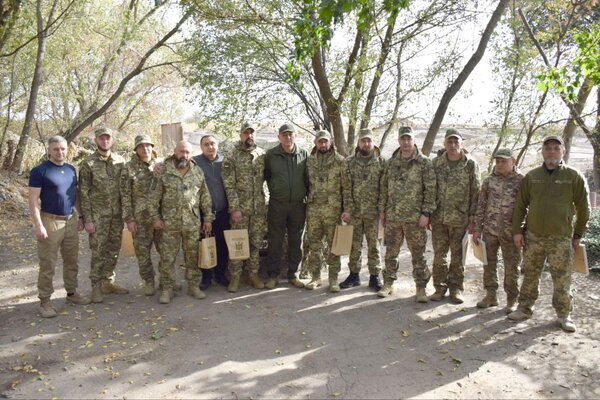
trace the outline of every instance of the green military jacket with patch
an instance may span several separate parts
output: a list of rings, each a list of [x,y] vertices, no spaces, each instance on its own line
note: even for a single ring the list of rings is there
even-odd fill
[[[96,223],[96,217],[101,215],[122,216],[120,190],[120,183],[121,171],[125,163],[125,159],[121,156],[112,152],[110,156],[104,157],[97,150],[82,162],[79,174],[79,185],[80,203],[84,221],[86,223]]]
[[[269,201],[275,201],[281,203],[303,203],[306,199],[308,183],[306,175],[306,161],[309,153],[304,149],[300,148],[295,144],[292,153],[286,153],[280,144],[266,151],[265,160],[264,177],[267,183],[269,192]]]
[[[169,156],[164,163],[164,169],[158,181],[155,189],[150,194],[150,217],[153,222],[162,219],[165,224],[165,230],[199,230],[201,215],[204,222],[211,222],[215,219],[212,210],[212,202],[202,171],[192,159],[187,173],[183,175],[175,168],[174,156]]]
[[[524,178],[517,196],[512,225],[512,234],[522,233],[522,223],[526,216],[526,229],[537,236],[571,236],[573,233],[583,237],[590,214],[587,182],[579,171],[561,162],[557,168],[552,173],[543,165],[528,172]],[[576,221],[572,220],[576,214]]]
[[[320,153],[314,147],[307,161],[307,172],[309,184],[307,204],[309,211],[318,207],[325,215],[341,215],[343,211],[352,214],[352,200],[350,188],[350,181],[348,175],[345,161],[343,156],[336,152],[334,147],[332,146],[330,151],[324,154]]]
[[[386,221],[411,222],[417,222],[423,213],[430,215],[436,208],[436,179],[431,160],[422,154],[416,146],[414,153],[410,159],[401,159],[400,149],[396,150],[386,164],[381,187],[381,200],[380,209],[385,212]]]
[[[123,218],[126,223],[136,222],[137,223],[151,223],[149,211],[150,194],[158,179],[153,176],[153,169],[157,159],[153,156],[149,162],[142,161],[137,154],[133,154],[131,160],[125,164],[121,172],[121,198],[123,214]]]
[[[442,224],[457,227],[464,227],[473,223],[476,211],[480,181],[479,167],[476,162],[463,151],[462,157],[454,168],[450,168],[446,151],[433,160],[433,166],[435,171],[437,187],[436,200],[436,209],[432,216],[432,223]]]
[[[238,142],[232,151],[225,156],[223,161],[222,172],[223,182],[229,206],[229,213],[236,211],[240,211],[245,215],[264,215],[266,210],[265,201],[264,178],[264,150],[255,145],[251,149],[246,149],[242,143]]]
[[[346,159],[346,166],[350,182],[351,197],[353,202],[352,207],[353,212],[351,217],[361,217],[376,218],[382,210],[379,207],[382,182],[385,166],[385,160],[381,157],[379,148],[375,147],[373,156],[367,160],[361,160],[361,156],[358,150],[351,156]]]

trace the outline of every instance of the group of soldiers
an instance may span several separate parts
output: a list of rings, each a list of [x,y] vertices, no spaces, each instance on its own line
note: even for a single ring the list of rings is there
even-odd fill
[[[249,284],[256,289],[276,288],[283,265],[290,285],[311,290],[322,285],[322,265],[327,264],[329,291],[334,292],[360,285],[361,249],[366,237],[369,283],[380,298],[392,295],[399,265],[398,255],[405,239],[412,258],[412,270],[418,302],[442,301],[448,292],[451,303],[463,303],[464,278],[463,241],[469,232],[475,245],[485,242],[489,262],[484,266],[483,283],[487,295],[476,305],[481,308],[498,306],[498,249],[502,251],[505,272],[506,312],[513,321],[531,317],[542,269],[546,260],[554,283],[553,304],[563,330],[571,332],[576,328],[571,318],[570,267],[573,255],[589,219],[588,188],[581,173],[563,162],[564,142],[554,135],[545,139],[542,146],[543,165],[523,176],[517,169],[511,149],[502,148],[494,152],[495,168],[480,186],[479,166],[463,147],[464,137],[455,129],[446,130],[442,151],[432,160],[419,151],[411,127],[400,127],[398,134],[399,147],[388,160],[383,160],[370,129],[360,129],[354,154],[344,159],[336,150],[330,132],[323,130],[316,132],[311,154],[296,144],[296,128],[289,123],[279,127],[279,144],[266,152],[255,144],[256,126],[244,122],[233,150],[223,156],[218,153],[218,141],[211,134],[201,138],[202,154],[192,158],[192,146],[186,141],[179,142],[171,156],[158,161],[151,138],[143,134],[135,137],[134,154],[129,162],[111,151],[115,133],[103,127],[95,131],[96,152],[81,163],[77,202],[73,201],[71,210],[55,214],[44,210],[44,197],[34,193],[45,186],[30,180],[30,206],[36,229],[44,225],[37,200],[41,198],[41,214],[69,221],[72,215],[79,215],[79,227],[90,234],[92,299],[76,294],[76,281],[64,279],[68,296],[74,304],[101,303],[105,294],[128,292],[113,282],[124,221],[132,234],[145,295],[155,295],[155,274],[150,255],[152,245],[159,251],[160,303],[169,304],[177,288],[175,258],[182,247],[188,295],[201,300],[212,278],[233,293],[239,289],[241,275],[246,270]],[[349,275],[340,283],[341,258],[331,252],[336,226],[341,224],[353,225],[352,249],[349,258]],[[243,261],[228,260],[223,230],[248,229],[250,259]],[[198,239],[215,234],[219,259],[214,271],[198,269]],[[41,315],[56,316],[49,300],[54,266],[40,257],[40,277],[43,264],[51,265],[50,291],[47,276],[40,287]],[[259,252],[266,233],[268,244],[267,280],[263,281],[259,275]],[[302,256],[302,238],[305,231],[306,265],[311,280],[303,282],[297,275]],[[431,272],[424,256],[428,234],[431,229],[434,257]],[[519,289],[519,268],[524,245],[524,280]],[[381,235],[386,249],[382,273],[379,247]],[[429,297],[425,289],[432,276],[435,292]],[[49,161],[57,165],[52,145],[49,141]],[[287,236],[287,257],[282,257]]]

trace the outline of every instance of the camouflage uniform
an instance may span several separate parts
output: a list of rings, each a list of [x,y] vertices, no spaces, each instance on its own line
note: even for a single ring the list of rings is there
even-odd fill
[[[206,185],[203,172],[197,167],[195,162],[191,159],[188,171],[183,176],[175,166],[175,156],[169,156],[164,163],[164,170],[155,188],[151,193],[149,211],[152,222],[162,219],[164,223],[164,227],[159,245],[160,261],[159,265],[160,283],[163,290],[173,289],[176,279],[175,260],[180,248],[183,247],[186,272],[185,276],[189,288],[198,286],[202,273],[198,266],[198,240],[200,236],[200,215],[204,217],[204,222],[213,222],[212,204],[209,192]]]
[[[483,239],[486,245],[487,263],[484,267],[483,285],[486,290],[496,291],[499,287],[497,272],[498,249],[501,249],[504,262],[504,290],[507,294],[508,304],[512,304],[519,295],[518,284],[519,272],[518,268],[521,260],[520,250],[515,246],[512,235],[512,220],[516,197],[523,177],[520,172],[513,170],[509,175],[505,176],[494,172],[483,181],[479,194],[477,208],[473,226],[473,233],[483,233]]]
[[[404,238],[411,253],[413,269],[413,277],[417,288],[425,288],[431,276],[424,256],[427,240],[426,230],[417,223],[422,215],[430,215],[435,209],[436,179],[431,160],[422,154],[415,145],[414,153],[410,159],[402,159],[400,149],[396,150],[386,164],[381,187],[381,208],[385,213],[385,231],[384,236],[386,248],[385,259],[385,268],[383,272],[384,282],[390,284],[397,279],[397,271],[399,267],[398,257]]]
[[[368,259],[367,263],[370,275],[379,275],[381,270],[378,243],[379,219],[379,200],[385,163],[380,154],[379,148],[375,147],[372,157],[363,157],[357,149],[354,155],[346,158],[346,165],[350,182],[350,187],[353,203],[353,211],[350,222],[353,227],[353,241],[348,266],[351,273],[360,273],[361,267],[363,236],[366,236]]]
[[[123,218],[126,223],[136,223],[137,227],[137,231],[133,234],[133,240],[136,256],[138,260],[139,274],[143,281],[148,282],[154,282],[155,271],[152,264],[151,255],[152,243],[157,250],[160,237],[160,231],[154,230],[150,216],[149,207],[150,196],[149,195],[157,180],[153,175],[153,170],[156,160],[154,156],[149,162],[145,162],[140,159],[137,154],[133,154],[132,158],[123,168],[121,174],[121,194],[123,213]]]
[[[93,287],[105,280],[114,281],[114,273],[121,244],[123,225],[120,190],[120,183],[121,171],[125,163],[124,158],[112,152],[110,156],[104,157],[97,151],[82,162],[79,175],[80,201],[84,223],[95,223],[95,233],[89,234],[89,243],[91,251],[91,258],[90,279]]]
[[[344,158],[336,152],[333,144],[329,152],[322,154],[314,148],[307,160],[307,172],[309,183],[309,190],[307,204],[307,235],[310,253],[308,261],[309,269],[313,277],[320,276],[321,261],[319,255],[323,253],[323,240],[325,236],[329,250],[331,248],[336,227],[340,222],[342,211],[350,213],[351,199],[350,186]],[[326,259],[329,269],[329,279],[337,279],[341,267],[340,257],[328,252]]]
[[[231,229],[248,229],[250,249],[250,259],[246,261],[230,261],[229,270],[231,274],[241,274],[244,262],[249,272],[259,272],[259,251],[266,232],[266,210],[263,171],[265,151],[255,145],[249,150],[239,141],[232,151],[224,157],[222,174],[229,207],[229,214],[239,210],[242,214],[242,223],[231,225]]]
[[[433,273],[433,281],[436,291],[455,290],[463,290],[464,270],[462,263],[462,241],[468,225],[473,223],[477,203],[479,187],[479,168],[475,160],[466,155],[463,149],[461,159],[453,166],[445,151],[433,160],[433,166],[436,174],[437,190],[436,209],[432,216],[432,238],[434,250]],[[448,249],[451,253],[451,261],[448,268],[447,257]]]
[[[572,302],[570,286],[573,255],[572,238],[583,236],[590,213],[587,182],[579,171],[561,162],[551,174],[544,165],[528,172],[524,178],[517,196],[512,225],[512,234],[518,234],[522,232],[521,224],[526,215],[526,232],[524,254],[524,278],[520,289],[518,310],[526,315],[531,317],[539,292],[538,287],[545,260],[553,279],[553,293],[552,304],[559,318],[567,318],[572,308]],[[575,213],[576,220],[572,221]]]

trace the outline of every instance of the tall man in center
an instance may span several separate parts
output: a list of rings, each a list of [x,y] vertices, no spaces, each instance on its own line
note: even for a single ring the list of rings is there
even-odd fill
[[[298,147],[295,142],[296,134],[294,126],[286,123],[280,127],[278,137],[280,144],[266,152],[265,159],[264,176],[269,188],[269,201],[267,218],[268,226],[268,274],[269,278],[265,285],[266,289],[272,289],[277,286],[283,254],[283,240],[287,231],[288,246],[287,275],[289,283],[297,287],[304,287],[304,283],[298,279],[296,275],[302,256],[301,246],[306,214],[306,199],[307,189],[306,162],[308,155],[307,151]]]
[[[264,150],[258,147],[254,141],[255,127],[249,123],[244,123],[241,128],[240,139],[231,152],[224,158],[222,175],[229,206],[232,229],[247,229],[248,233],[250,249],[250,259],[246,261],[230,261],[229,268],[231,279],[227,290],[232,293],[238,290],[243,265],[246,264],[250,284],[256,289],[264,289],[264,284],[258,276],[259,266],[259,250],[266,231],[266,214],[264,183]]]
[[[306,289],[313,289],[321,285],[321,264],[319,255],[322,254],[323,238],[326,238],[329,250],[332,248],[333,240],[336,227],[341,220],[346,223],[350,222],[351,212],[351,201],[350,182],[344,157],[337,153],[333,144],[329,131],[321,130],[315,134],[315,145],[307,161],[307,171],[309,183],[309,189],[307,205],[307,236],[310,254],[308,261],[309,267],[312,277],[311,281],[306,285]],[[340,257],[329,252],[326,257],[329,268],[329,291],[334,292],[339,292],[338,275],[341,268]]]

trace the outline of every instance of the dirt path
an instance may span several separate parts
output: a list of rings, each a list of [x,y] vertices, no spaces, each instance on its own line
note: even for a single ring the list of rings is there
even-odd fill
[[[565,334],[557,327],[550,303],[550,278],[545,274],[534,319],[518,324],[508,322],[500,307],[481,311],[474,307],[480,295],[481,266],[467,265],[465,303],[462,307],[444,303],[415,304],[409,255],[403,250],[398,290],[391,298],[379,299],[365,286],[330,295],[325,287],[311,292],[282,284],[274,291],[255,291],[245,286],[234,296],[221,287],[211,286],[206,300],[198,301],[180,293],[169,306],[158,305],[157,297],[145,298],[134,260],[121,258],[117,270],[118,281],[132,290],[128,296],[107,296],[103,304],[81,307],[65,305],[59,270],[55,282],[57,288],[54,301],[60,315],[48,320],[38,316],[35,245],[27,218],[0,219],[0,397],[17,398],[459,398],[600,398],[600,279],[596,276],[574,276],[576,334]],[[80,284],[83,294],[90,292],[87,238],[81,234]],[[347,260],[342,261],[345,277]]]

